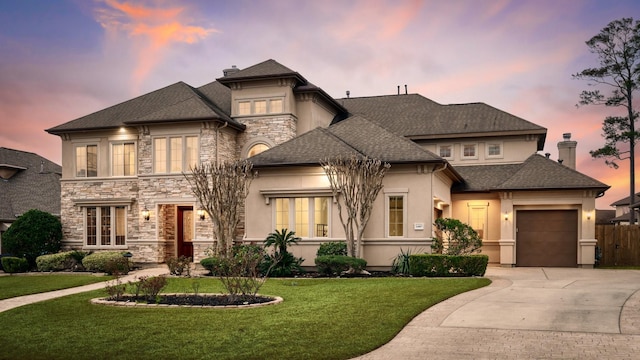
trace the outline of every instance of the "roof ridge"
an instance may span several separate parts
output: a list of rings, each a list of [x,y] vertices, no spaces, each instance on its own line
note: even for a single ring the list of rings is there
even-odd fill
[[[369,157],[360,150],[356,148],[329,130],[329,128],[318,127],[315,129],[319,129],[322,132],[331,137],[335,139],[341,143],[352,149],[356,152],[362,156],[369,158]]]

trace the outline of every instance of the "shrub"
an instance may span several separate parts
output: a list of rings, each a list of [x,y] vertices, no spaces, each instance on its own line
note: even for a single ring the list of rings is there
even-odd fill
[[[61,250],[62,230],[62,226],[60,220],[49,213],[34,209],[32,209],[20,216],[9,228],[2,236],[2,242],[3,250],[15,256],[26,258],[30,267],[35,267],[35,261],[38,256],[46,254],[56,253]]]
[[[53,271],[58,271],[69,270],[73,268],[76,263],[71,251],[70,251],[53,254],[41,255],[36,258],[36,263],[38,271],[44,272]]]
[[[256,245],[236,245],[227,254],[214,254],[213,260],[202,259],[206,263],[202,266],[211,266],[211,272],[218,277],[232,299],[239,295],[255,296],[260,288],[266,280],[266,277],[261,279],[259,267],[264,257],[264,249]]]
[[[285,276],[290,276],[295,273],[299,273],[304,271],[301,266],[304,259],[296,257],[286,249],[288,246],[296,243],[301,240],[299,237],[295,236],[295,232],[284,229],[280,231],[276,230],[268,235],[264,242],[264,248],[275,247],[272,254],[265,255],[264,261],[261,267],[261,272],[270,276],[280,277]]]
[[[127,274],[129,270],[129,260],[123,256],[123,252],[115,251],[107,251],[105,252],[98,252],[85,256],[82,260],[82,264],[87,271],[98,272],[104,272],[112,274],[116,271],[120,274]]]
[[[28,261],[24,258],[12,257],[4,257],[1,259],[3,268],[6,273],[20,273],[28,271],[29,267]]]
[[[319,273],[330,276],[333,275],[339,275],[347,271],[352,270],[357,273],[360,272],[366,268],[366,260],[358,258],[342,255],[325,255],[316,257],[315,262]]]
[[[431,254],[410,255],[410,273],[414,276],[440,277],[463,276],[484,276],[488,262],[488,256],[479,254],[467,255],[453,255]]]
[[[166,262],[169,269],[171,275],[181,276],[184,272],[187,277],[191,276],[190,275],[190,265],[192,261],[192,257],[181,256],[177,258],[168,258]]]
[[[346,242],[342,241],[336,242],[327,242],[320,244],[320,245],[315,256],[335,255],[339,255],[346,256],[347,254],[347,246]]]
[[[214,256],[212,257],[208,257],[200,260],[200,265],[210,272],[211,275],[220,275],[214,272],[214,270],[218,268],[220,265],[219,261],[220,263],[219,257]]]
[[[470,254],[475,252],[479,253],[482,245],[482,240],[477,232],[471,226],[456,219],[444,218],[439,218],[435,220],[436,236],[432,245],[432,248],[435,253],[440,253],[448,255],[457,255]]]
[[[160,292],[167,286],[167,282],[166,276],[160,275],[161,276],[149,277],[143,277],[145,276],[139,278],[139,290],[143,293],[145,298],[149,301],[155,301]]]

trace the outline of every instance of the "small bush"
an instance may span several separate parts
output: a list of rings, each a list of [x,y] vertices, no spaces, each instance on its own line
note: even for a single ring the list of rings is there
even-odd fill
[[[74,258],[71,255],[70,251],[66,252],[62,252],[54,254],[50,254],[38,256],[36,259],[37,270],[43,272],[56,271],[71,270],[75,262]]]
[[[181,256],[177,258],[169,258],[166,262],[169,269],[171,275],[181,276],[184,272],[187,277],[191,276],[190,275],[190,265],[192,261],[191,257]]]
[[[28,271],[29,267],[28,261],[24,258],[12,257],[4,257],[1,259],[3,268],[6,273],[20,273]]]
[[[287,229],[277,230],[277,228],[274,232],[270,233],[264,241],[264,248],[274,247],[272,254],[266,254],[260,268],[261,272],[266,275],[276,277],[281,277],[290,276],[304,271],[300,265],[305,259],[296,257],[286,249],[291,245],[295,245],[302,239],[296,236],[294,231],[288,231]]]
[[[161,276],[149,277],[140,277],[139,280],[140,285],[139,290],[144,294],[145,298],[149,301],[154,301],[162,290],[166,287],[167,283],[166,276],[160,275]]]
[[[215,272],[215,271],[220,265],[220,259],[221,258],[213,256],[215,257],[208,257],[200,260],[200,265],[210,272],[211,275],[220,275]]]
[[[337,242],[328,242],[320,244],[316,254],[317,257],[321,256],[330,255],[338,255],[347,256],[347,246],[346,242],[342,241]]]
[[[211,272],[218,277],[232,299],[239,295],[248,296],[255,296],[267,278],[260,278],[260,265],[264,258],[264,249],[256,245],[235,245],[229,253],[214,255],[212,260],[203,259],[200,263],[204,266],[211,266]]]
[[[462,255],[476,253],[480,253],[482,245],[482,240],[478,233],[469,225],[462,222],[456,219],[446,218],[437,218],[434,224],[436,228],[436,236],[432,245],[433,252],[448,255]]]
[[[129,260],[123,256],[123,252],[115,251],[108,251],[104,252],[98,252],[88,255],[82,259],[82,264],[87,271],[112,273],[117,270],[119,274],[127,274],[129,270]]]
[[[2,236],[2,242],[3,250],[15,256],[26,258],[31,268],[36,266],[35,260],[40,255],[56,253],[61,250],[62,230],[62,226],[60,220],[49,213],[34,209],[32,209],[21,215],[9,228]]]
[[[316,257],[315,262],[319,273],[330,276],[335,275],[339,275],[351,269],[356,273],[360,272],[366,268],[366,260],[358,258],[342,255],[325,255]]]
[[[399,254],[393,259],[391,271],[394,274],[404,276],[410,276],[410,263],[411,249],[407,249],[405,252],[401,247]]]
[[[410,255],[410,273],[414,276],[441,277],[464,276],[484,276],[488,262],[488,256],[476,254],[470,255],[451,255],[429,254]]]

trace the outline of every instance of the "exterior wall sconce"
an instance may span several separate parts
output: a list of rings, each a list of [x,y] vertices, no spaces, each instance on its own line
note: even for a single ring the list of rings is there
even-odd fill
[[[590,211],[588,213],[587,211],[587,215],[586,213],[587,220],[591,220],[592,214]]]
[[[504,214],[504,220],[507,221],[509,220],[509,215],[506,211]]]
[[[205,210],[201,208],[200,207],[197,211],[197,216],[201,219],[199,220],[204,220],[205,218]]]
[[[146,206],[145,207],[142,211],[141,214],[144,219],[144,220],[148,221],[150,218],[150,213]]]

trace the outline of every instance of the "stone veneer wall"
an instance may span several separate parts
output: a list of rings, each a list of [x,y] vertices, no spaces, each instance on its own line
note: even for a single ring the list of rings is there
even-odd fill
[[[266,138],[272,141],[276,146],[295,137],[297,129],[297,119],[292,115],[288,116],[263,117],[257,118],[241,118],[237,119],[247,126],[245,132],[238,135],[238,139],[236,152],[238,158],[244,155],[242,151],[245,145],[256,138]]]

